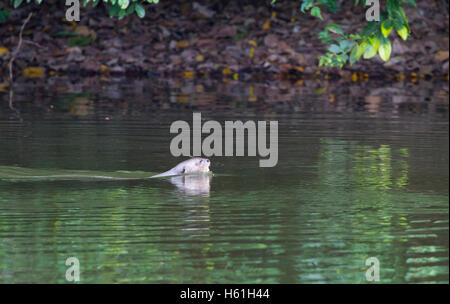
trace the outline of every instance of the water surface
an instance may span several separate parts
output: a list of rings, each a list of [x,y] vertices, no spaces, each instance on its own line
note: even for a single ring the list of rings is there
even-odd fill
[[[167,88],[167,109],[128,99],[126,107],[104,108],[118,99],[88,95],[64,105],[59,97],[49,96],[21,105],[19,118],[15,112],[5,107],[0,116],[0,210],[0,283],[65,283],[66,262],[67,257],[77,257],[81,264],[81,283],[365,283],[366,259],[374,256],[380,260],[382,283],[449,282],[449,155],[448,104],[426,90],[421,91],[431,102],[412,107],[392,104],[392,100],[382,100],[378,108],[368,107],[370,99],[363,97],[359,99],[348,93],[337,94],[331,104],[329,98],[293,95],[294,104],[287,102],[281,107],[265,102],[255,107],[249,105],[247,89],[238,94],[212,93],[214,106],[200,106],[198,94]],[[37,172],[43,175],[79,172],[141,176],[167,170],[182,160],[170,156],[170,122],[179,119],[192,120],[192,111],[201,111],[204,120],[279,120],[279,162],[275,168],[258,168],[258,157],[211,157],[213,176],[203,179],[170,179],[102,180],[78,178],[18,179],[4,178],[13,171],[24,175]],[[170,96],[189,96],[186,107],[170,101]],[[408,103],[408,89],[395,93]],[[227,107],[217,111],[217,105],[233,104],[234,110]],[[316,102],[313,108],[303,108]]]

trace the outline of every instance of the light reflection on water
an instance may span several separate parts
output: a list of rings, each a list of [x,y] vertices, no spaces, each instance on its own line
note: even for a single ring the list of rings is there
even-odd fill
[[[448,105],[445,112],[372,117],[363,113],[323,115],[272,113],[268,119],[279,120],[279,164],[274,168],[258,168],[258,158],[238,157],[212,157],[213,175],[200,178],[178,177],[165,179],[109,180],[74,179],[24,180],[0,180],[0,282],[65,282],[65,260],[72,255],[79,258],[81,266],[81,282],[259,283],[365,283],[365,259],[376,256],[381,262],[381,283],[424,282],[448,282],[449,232]],[[159,118],[114,120],[109,121],[60,119],[28,119],[24,110],[24,122],[0,119],[0,176],[25,168],[56,174],[77,170],[143,177],[149,172],[162,172],[179,162],[169,154],[169,123],[180,116],[193,117],[189,109]],[[217,112],[203,114],[205,119],[264,119],[267,114],[234,114]]]

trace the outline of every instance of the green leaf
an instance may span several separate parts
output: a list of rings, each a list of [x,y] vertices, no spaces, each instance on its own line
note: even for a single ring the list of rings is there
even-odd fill
[[[352,50],[350,54],[350,65],[352,65],[361,57],[359,56],[358,58],[358,50],[359,46],[355,45]]]
[[[126,14],[128,15],[133,13],[134,11],[135,13],[135,7],[136,3],[131,3],[126,10]]]
[[[368,59],[369,59],[375,56],[376,54],[376,52],[371,44],[367,44],[364,51],[363,58]]]
[[[118,0],[118,3],[121,9],[123,9],[123,10],[127,8],[129,5],[130,0]],[[119,16],[120,18],[120,13]]]
[[[23,1],[24,0],[14,0],[14,8],[16,8],[20,6]]]
[[[381,40],[382,35],[376,35],[378,36],[369,37],[369,42],[371,46],[372,46],[375,53],[376,54],[378,50]]]
[[[309,10],[313,5],[314,4],[314,0],[303,0],[302,3],[301,8],[301,10],[304,14],[305,10]]]
[[[356,40],[358,40],[362,38],[359,34],[350,34],[350,38]]]
[[[139,17],[140,18],[144,18],[145,16],[145,10],[143,6],[141,4],[137,3],[136,2],[135,10],[137,14]]]
[[[339,46],[343,52],[348,52],[353,47],[354,43],[353,41],[347,40],[345,39],[340,41]]]
[[[124,10],[119,10],[118,16],[119,20],[123,19],[125,17],[126,13],[126,11]]]
[[[109,13],[111,18],[118,14],[118,13],[120,9],[117,5],[112,5],[109,10]]]
[[[90,36],[78,36],[68,40],[67,44],[70,46],[85,46],[90,44],[93,40],[94,39]]]
[[[310,12],[311,15],[319,18],[322,20],[323,20],[323,16],[322,18],[320,7],[316,6],[312,8]]]
[[[400,29],[397,29],[397,32],[400,37],[404,40],[407,40],[408,34],[409,34],[408,29],[404,24]]]
[[[327,25],[326,28],[328,31],[341,35],[345,34],[343,32],[343,31],[339,25],[332,23],[331,23]]]
[[[381,31],[384,37],[388,37],[393,27],[393,24],[391,20],[386,20],[382,22],[381,27]]]
[[[417,7],[417,6],[414,0],[403,0],[404,2],[412,6]]]
[[[358,59],[365,53],[365,49],[366,49],[368,43],[365,41],[363,42],[358,46],[357,53],[356,55]]]
[[[387,61],[389,60],[392,50],[392,48],[390,40],[387,38],[383,37],[381,40],[380,46],[378,50],[378,52],[382,60],[386,62]]]
[[[342,51],[340,47],[336,44],[333,44],[329,46],[328,51],[335,54],[340,53]]]

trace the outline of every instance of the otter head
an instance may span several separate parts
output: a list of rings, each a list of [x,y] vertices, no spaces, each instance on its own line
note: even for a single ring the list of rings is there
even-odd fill
[[[210,160],[205,158],[192,158],[184,163],[183,166],[183,170],[182,168],[181,174],[203,173],[205,173],[209,172]]]
[[[205,173],[209,172],[210,160],[205,158],[197,158],[195,164],[198,168],[199,172],[203,172]]]

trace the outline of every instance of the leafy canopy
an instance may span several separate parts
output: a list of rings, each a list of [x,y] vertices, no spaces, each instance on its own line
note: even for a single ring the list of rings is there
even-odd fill
[[[380,1],[380,21],[369,21],[365,27],[358,33],[345,33],[339,25],[334,23],[328,23],[319,34],[319,37],[323,43],[327,45],[327,52],[323,55],[319,56],[319,66],[336,67],[342,68],[346,63],[353,64],[361,58],[368,59],[372,58],[378,54],[383,61],[388,61],[392,51],[392,45],[389,37],[393,30],[404,40],[408,38],[410,31],[407,17],[403,8],[404,5],[410,5],[416,7],[415,0],[387,0],[385,1]],[[145,10],[144,3],[150,3],[157,4],[159,0],[80,0],[84,6],[89,5],[95,6],[102,1],[109,7],[109,16],[121,19],[128,15],[136,13],[141,18],[145,17]],[[341,1],[333,0],[302,0],[301,11],[323,20],[322,9],[326,9],[333,14],[338,11]],[[33,2],[33,0],[9,0],[14,8],[18,8],[21,4]],[[9,16],[9,12],[4,8],[0,7],[0,22],[4,22]],[[361,4],[368,9],[371,1],[365,0],[355,0],[355,6]],[[34,0],[34,3],[41,4],[43,0]],[[273,6],[277,0],[271,0]]]

